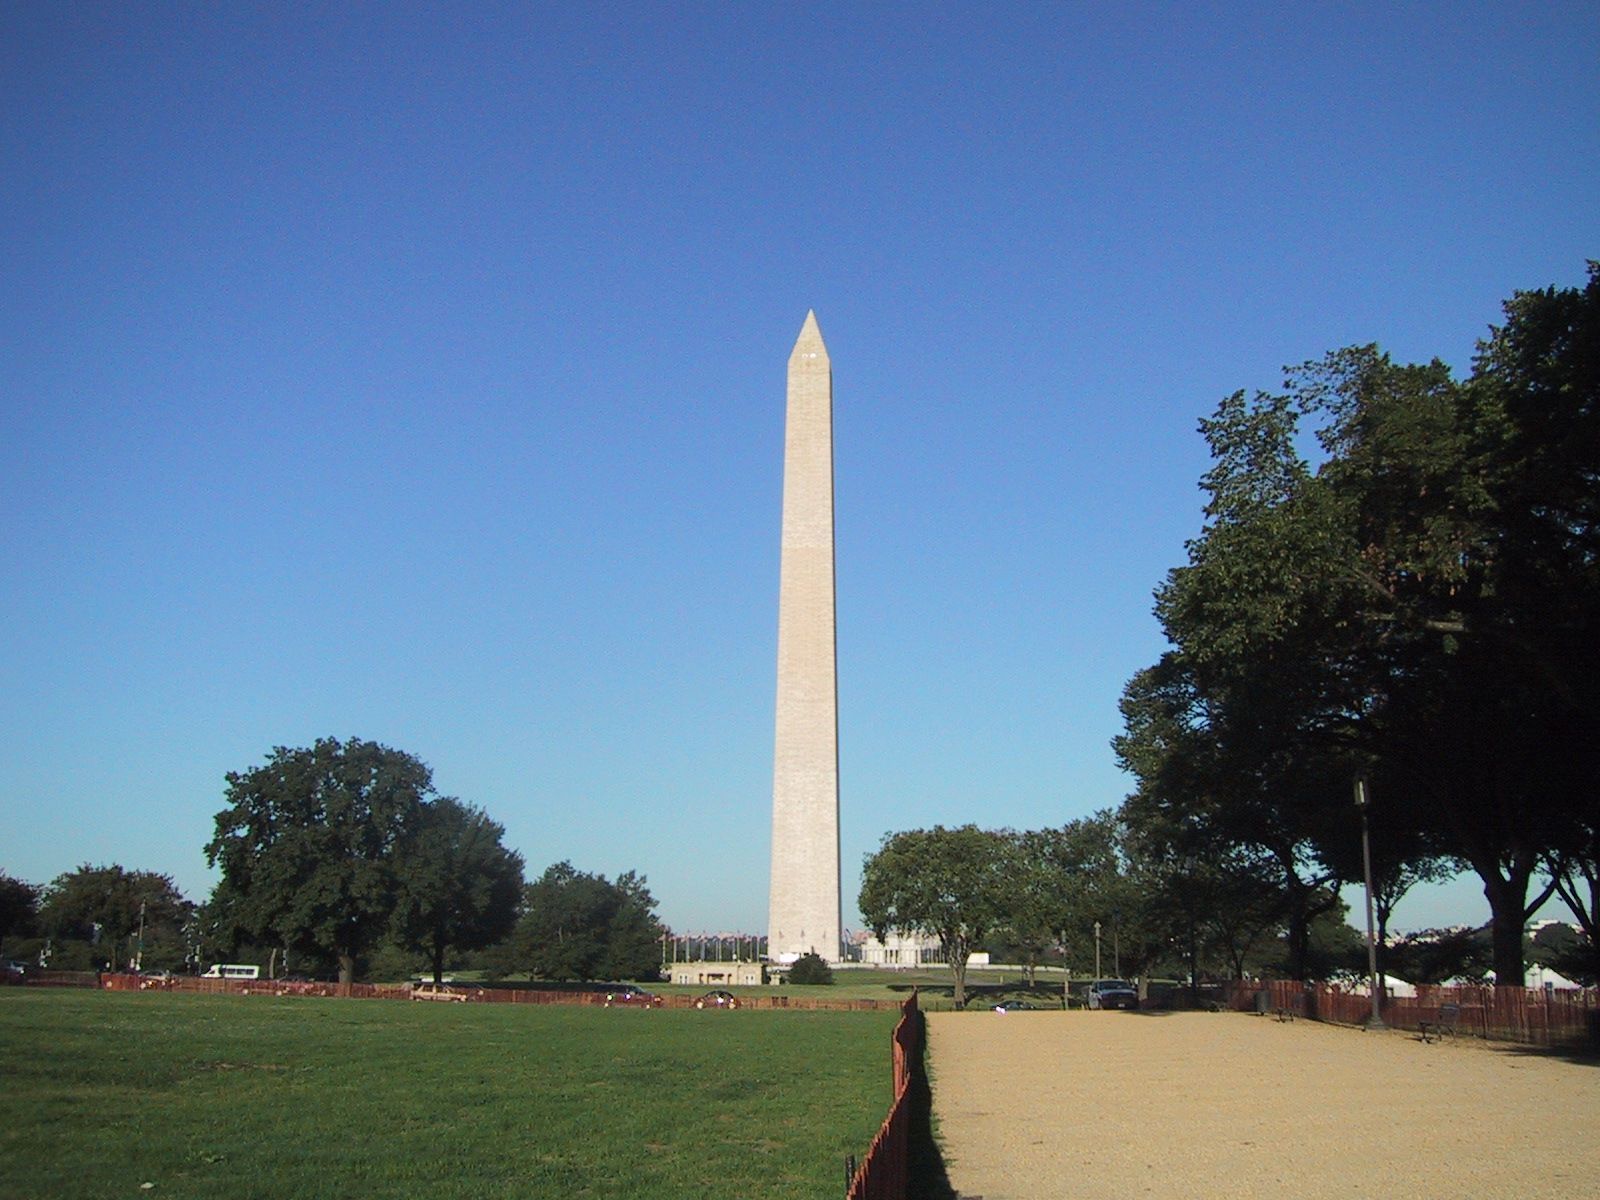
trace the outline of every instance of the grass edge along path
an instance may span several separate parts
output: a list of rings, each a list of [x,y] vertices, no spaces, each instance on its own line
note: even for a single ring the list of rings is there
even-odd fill
[[[219,1190],[256,1197],[408,1197],[586,1196],[819,1195],[836,1191],[844,1155],[863,1153],[890,1103],[889,1041],[897,1014],[881,1012],[763,1012],[365,1003],[350,1001],[9,989],[0,995],[0,1057],[8,1075],[0,1096],[0,1152],[6,1194],[32,1197],[215,1196]]]

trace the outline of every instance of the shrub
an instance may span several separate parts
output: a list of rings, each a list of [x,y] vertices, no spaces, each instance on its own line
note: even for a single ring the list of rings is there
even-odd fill
[[[802,956],[791,966],[788,977],[788,982],[795,985],[830,985],[834,983],[832,968],[816,953],[809,953]]]

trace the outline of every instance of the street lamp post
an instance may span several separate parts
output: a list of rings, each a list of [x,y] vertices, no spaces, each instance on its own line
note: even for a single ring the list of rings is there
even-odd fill
[[[1385,1029],[1381,1014],[1381,992],[1377,966],[1368,811],[1370,801],[1365,777],[1355,779],[1355,803],[1361,816],[1362,839],[1369,975],[1369,985],[1372,1010],[1367,1029]]]
[[[1100,921],[1095,921],[1093,926],[1095,942],[1095,980],[1101,979],[1101,945],[1100,940],[1102,927]]]

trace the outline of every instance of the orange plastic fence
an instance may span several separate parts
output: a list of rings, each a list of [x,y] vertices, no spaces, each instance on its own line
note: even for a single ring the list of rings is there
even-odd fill
[[[1600,1036],[1600,989],[1543,990],[1511,986],[1417,986],[1415,997],[1385,996],[1380,1005],[1382,1020],[1390,1027],[1417,1031],[1422,1023],[1439,1023],[1444,1006],[1455,1005],[1457,1032],[1485,1038],[1543,1045]],[[1371,1018],[1371,998],[1365,993],[1346,990],[1333,985],[1272,980],[1264,981],[1233,981],[1224,990],[1230,1008],[1240,1011],[1284,1012],[1303,1017],[1351,1025],[1364,1024]]]
[[[615,992],[493,988],[469,985],[415,986],[408,984],[341,984],[316,981],[212,979],[192,976],[159,976],[107,973],[98,976],[98,986],[108,990],[131,991],[174,991],[217,994],[363,998],[407,1000],[415,997],[466,1002],[605,1006],[609,1003],[628,1004],[624,1001],[614,1001]],[[878,1011],[899,1004],[873,999],[832,999],[774,995],[739,998],[739,1007],[829,1011]],[[698,997],[689,993],[656,997],[649,1007],[693,1008]],[[84,972],[81,986],[97,986],[95,974]]]
[[[909,1170],[910,1086],[920,1058],[922,1027],[917,997],[914,992],[905,1002],[892,1038],[893,1100],[890,1110],[850,1183],[846,1200],[903,1200],[907,1191]]]

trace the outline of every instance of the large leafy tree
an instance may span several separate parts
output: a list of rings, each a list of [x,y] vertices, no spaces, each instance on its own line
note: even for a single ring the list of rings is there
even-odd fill
[[[1591,262],[1585,287],[1520,292],[1506,304],[1506,322],[1480,347],[1472,383],[1484,412],[1481,436],[1493,453],[1486,487],[1506,528],[1492,578],[1492,619],[1483,628],[1505,670],[1515,673],[1520,694],[1532,693],[1551,734],[1540,748],[1557,745],[1559,753],[1541,756],[1534,779],[1549,789],[1551,802],[1566,805],[1566,818],[1544,849],[1543,868],[1586,934],[1592,957],[1588,972],[1600,974],[1600,786],[1600,642],[1593,632],[1600,623],[1600,264]]]
[[[405,949],[428,955],[436,984],[441,981],[448,952],[481,949],[510,936],[519,917],[523,882],[523,857],[503,845],[504,828],[482,811],[451,797],[440,797],[422,807],[415,835],[397,862],[399,888],[395,927],[398,941]]]
[[[390,927],[400,892],[399,864],[420,832],[424,805],[433,791],[430,769],[412,755],[369,741],[325,738],[306,749],[275,748],[264,764],[226,777],[228,806],[216,816],[216,834],[207,847],[208,860],[223,872],[214,897],[215,909],[236,933],[261,943],[330,954],[337,958],[341,983],[353,981],[356,963]]]
[[[1119,748],[1147,802],[1167,805],[1223,842],[1255,847],[1276,861],[1288,901],[1292,961],[1320,897],[1351,872],[1349,783],[1356,773],[1367,775],[1402,854],[1391,862],[1398,880],[1431,858],[1459,857],[1479,875],[1492,910],[1495,971],[1505,983],[1522,978],[1521,928],[1549,892],[1530,889],[1542,857],[1559,845],[1582,847],[1574,817],[1592,797],[1600,743],[1594,627],[1597,614],[1596,354],[1600,285],[1593,268],[1587,289],[1520,294],[1506,305],[1507,322],[1482,344],[1469,382],[1458,384],[1442,364],[1399,365],[1372,346],[1340,351],[1292,372],[1284,395],[1230,396],[1203,429],[1213,449],[1206,528],[1158,596],[1158,613],[1175,648],[1158,667],[1136,678],[1124,700],[1130,728]],[[1315,429],[1322,450],[1316,469],[1302,456],[1302,423]]]
[[[5,938],[13,936],[26,936],[32,933],[37,919],[40,888],[0,872],[0,948],[3,948]]]
[[[1148,961],[1181,962],[1192,985],[1211,975],[1243,976],[1246,962],[1259,945],[1286,930],[1289,901],[1277,880],[1277,872],[1261,848],[1215,838],[1204,820],[1188,820],[1168,807],[1148,803],[1150,796],[1142,791],[1129,798],[1121,810],[1124,845],[1130,869],[1129,888],[1135,894],[1136,929],[1142,938],[1141,952]]]
[[[193,905],[185,899],[170,876],[156,872],[128,870],[119,865],[97,866],[87,864],[59,876],[44,889],[39,912],[40,926],[51,939],[91,943],[99,947],[95,956],[109,961],[132,960],[140,952],[135,940],[143,931],[145,958],[154,965],[173,968],[183,961],[181,933],[193,914]]]
[[[1114,743],[1120,759],[1139,782],[1121,814],[1139,870],[1146,928],[1181,954],[1194,976],[1201,971],[1202,947],[1225,953],[1235,970],[1269,925],[1283,925],[1291,973],[1305,972],[1312,923],[1331,906],[1336,874],[1318,852],[1343,815],[1326,804],[1317,763],[1324,753],[1301,745],[1298,755],[1272,743],[1270,732],[1282,715],[1265,698],[1262,682],[1211,691],[1182,652],[1172,652],[1130,682],[1122,706],[1127,732]]]
[[[1004,924],[1013,858],[1011,834],[968,826],[907,831],[886,835],[878,851],[866,857],[858,906],[866,923],[881,940],[891,930],[936,936],[954,975],[954,998],[957,1005],[964,1004],[967,958],[989,933]]]
[[[1099,921],[1106,929],[1131,930],[1137,914],[1137,901],[1122,857],[1120,829],[1115,813],[1104,811],[1056,828],[1025,831],[1011,835],[1011,862],[1007,868],[1008,885],[1003,903],[1002,922],[1023,957],[1031,979],[1033,966],[1048,948],[1059,945],[1071,961],[1085,962],[1092,951],[1093,925]],[[1128,937],[1130,964],[1137,957],[1138,937]]]
[[[522,917],[514,937],[517,954],[535,978],[558,980],[644,980],[658,978],[664,929],[655,914],[655,903],[642,876],[626,871],[613,883],[602,876],[579,871],[565,860],[550,867],[526,889]]]

